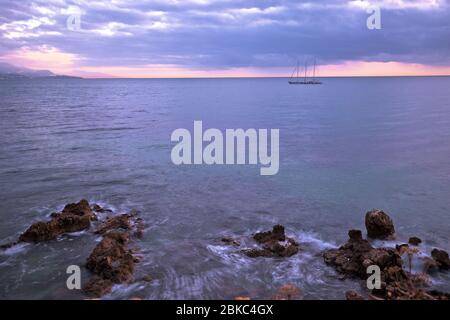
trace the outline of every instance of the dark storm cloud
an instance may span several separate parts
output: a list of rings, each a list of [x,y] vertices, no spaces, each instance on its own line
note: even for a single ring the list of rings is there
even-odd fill
[[[92,66],[162,64],[177,64],[188,68],[211,69],[222,69],[238,67],[282,67],[291,65],[294,58],[316,57],[323,63],[334,63],[347,60],[392,61],[445,65],[450,65],[450,11],[446,1],[441,1],[434,7],[430,1],[382,1],[382,30],[368,30],[366,26],[367,13],[361,7],[362,1],[355,2],[330,0],[318,1],[271,0],[267,1],[208,0],[115,1],[114,5],[107,1],[3,1],[1,1],[0,25],[0,55],[16,48],[46,45],[84,57],[82,64]],[[66,19],[76,8],[81,9],[81,31],[67,30]]]

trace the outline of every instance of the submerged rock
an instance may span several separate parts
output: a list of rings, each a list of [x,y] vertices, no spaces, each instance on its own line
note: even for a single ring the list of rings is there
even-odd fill
[[[431,253],[432,258],[436,261],[438,267],[443,270],[448,270],[450,267],[450,263],[449,254],[445,251],[434,248]]]
[[[292,284],[286,284],[279,288],[276,292],[272,298],[272,300],[299,300],[303,299],[303,293],[301,289],[296,286]]]
[[[100,297],[110,292],[114,283],[111,280],[102,278],[97,276],[95,276],[84,286],[83,291],[86,295],[96,298]]]
[[[97,204],[93,204],[92,206],[92,210],[96,212],[103,213],[112,213],[112,210],[110,209],[104,208]]]
[[[115,229],[123,229],[127,230],[131,229],[131,227],[130,220],[131,216],[127,214],[123,214],[121,215],[110,218],[109,218],[94,232],[97,234],[104,234],[109,231]]]
[[[354,291],[348,291],[345,293],[346,299],[347,300],[365,300],[363,296],[362,296],[358,293]]]
[[[412,245],[417,246],[421,243],[422,243],[422,240],[420,238],[416,237],[410,237],[408,243]]]
[[[374,209],[366,213],[365,220],[365,224],[367,231],[368,237],[375,239],[387,239],[393,237],[395,231],[392,219],[383,211],[378,209]]]
[[[240,242],[230,237],[224,237],[221,239],[221,243],[222,242],[226,244],[229,245],[238,246],[236,247],[240,246]]]
[[[275,225],[271,231],[257,233],[253,236],[254,240],[262,246],[259,248],[245,249],[241,251],[249,257],[289,257],[298,253],[299,249],[299,244],[293,239],[285,236],[285,231],[284,227],[280,225]]]

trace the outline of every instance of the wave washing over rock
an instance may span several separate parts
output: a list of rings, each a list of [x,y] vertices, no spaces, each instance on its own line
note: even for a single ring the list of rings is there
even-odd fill
[[[377,265],[381,271],[381,288],[359,292],[353,290],[345,292],[345,298],[353,300],[368,299],[415,299],[446,300],[450,299],[450,294],[430,289],[432,282],[429,274],[447,271],[450,267],[450,260],[447,252],[434,247],[430,257],[420,250],[422,240],[412,236],[407,243],[394,244],[395,237],[395,230],[393,221],[384,211],[375,209],[366,213],[365,222],[368,239],[364,239],[361,230],[350,230],[348,242],[339,247],[323,242],[310,234],[303,234],[299,236],[286,235],[285,227],[277,224],[269,231],[255,233],[249,236],[237,235],[219,238],[220,245],[208,245],[209,253],[215,255],[229,255],[228,263],[243,265],[247,261],[258,259],[274,259],[293,262],[298,265],[300,260],[317,254],[323,257],[323,268],[333,267],[337,273],[336,277],[343,279],[367,280],[367,267]],[[83,287],[83,292],[86,297],[94,298],[107,297],[114,286],[122,287],[127,284],[128,291],[133,291],[135,265],[141,261],[135,246],[143,235],[144,223],[137,212],[118,214],[97,204],[91,204],[84,199],[77,203],[67,204],[61,212],[51,213],[50,220],[35,222],[19,236],[17,241],[0,246],[3,252],[14,252],[16,247],[22,250],[24,245],[54,240],[65,234],[80,232],[89,232],[100,237],[99,241],[86,259],[85,268],[92,274],[89,280]],[[271,299],[303,299],[305,292],[294,283],[285,283],[273,292],[268,292],[265,296]],[[422,271],[413,272],[412,263],[418,259],[422,263]],[[375,247],[379,242],[393,244],[392,246]],[[253,298],[245,296],[235,296],[236,299],[243,300]]]

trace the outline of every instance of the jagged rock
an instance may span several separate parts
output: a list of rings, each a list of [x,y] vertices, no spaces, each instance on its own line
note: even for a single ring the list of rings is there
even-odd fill
[[[429,290],[431,291],[427,291],[427,295],[428,294],[432,296],[437,300],[450,300],[450,293],[443,292],[436,290]]]
[[[134,236],[138,238],[142,238],[143,236],[145,225],[143,219],[139,218],[138,218],[135,220],[135,224],[136,230],[134,234]]]
[[[221,239],[222,242],[228,245],[239,246],[240,246],[240,243],[236,240],[230,237],[225,237]]]
[[[298,253],[299,249],[299,245],[294,239],[286,237],[285,234],[284,227],[280,225],[277,225],[273,227],[272,231],[257,233],[253,237],[255,241],[263,246],[260,248],[245,249],[241,251],[249,257],[289,257]]]
[[[337,269],[337,271],[348,276],[356,276],[365,279],[367,275],[366,271],[368,266],[376,264],[381,268],[384,268],[390,265],[396,265],[400,262],[401,264],[401,258],[397,255],[393,249],[376,249],[372,247],[368,241],[359,237],[360,231],[358,230],[350,230],[348,242],[339,248],[327,250],[322,254],[326,263],[332,265]]]
[[[272,300],[299,300],[303,299],[303,294],[301,289],[296,286],[292,284],[286,284],[279,288],[276,292],[272,298]]]
[[[109,231],[115,229],[123,229],[127,230],[131,229],[130,218],[131,217],[127,214],[123,214],[121,215],[110,218],[109,218],[94,232],[97,234],[104,234]]]
[[[14,242],[7,243],[2,245],[0,245],[0,250],[6,250],[14,246],[19,243],[18,241],[14,241]]]
[[[46,222],[42,221],[34,223],[23,233],[19,237],[19,242],[36,242],[53,240],[63,234],[81,231],[89,228],[91,220],[95,220],[96,219],[95,215],[90,208],[87,200],[82,199],[79,203],[74,203],[66,205],[61,213],[51,213],[51,220]]]
[[[271,231],[257,233],[253,236],[254,240],[258,242],[259,243],[266,243],[270,241],[285,241],[285,230],[284,226],[280,225],[275,225]]]
[[[356,276],[362,279],[366,279],[368,275],[366,272],[368,266],[373,265],[377,265],[381,271],[381,288],[372,290],[370,295],[371,299],[427,299],[432,300],[449,298],[444,294],[435,295],[422,289],[423,286],[429,285],[430,281],[429,277],[423,274],[411,274],[403,270],[400,253],[405,252],[411,252],[411,248],[406,244],[398,246],[396,249],[386,248],[373,248],[366,240],[360,239],[358,231],[352,230],[348,233],[350,238],[347,243],[337,249],[326,250],[323,254],[325,262],[330,265],[334,266],[339,273],[350,276]],[[445,260],[445,254],[439,253],[439,257]],[[436,250],[435,256],[438,254]]]
[[[114,283],[110,280],[101,278],[102,277],[95,276],[83,287],[83,292],[89,296],[95,298],[99,298],[104,295],[110,292]]]
[[[62,234],[81,231],[89,228],[91,219],[89,216],[81,216],[70,214],[64,213],[47,222],[38,222],[31,225],[24,233],[20,235],[19,240],[21,242],[34,242],[47,241],[55,239]]]
[[[80,216],[89,216],[92,220],[96,220],[97,218],[95,214],[91,209],[88,201],[84,199],[82,199],[77,203],[73,203],[67,204],[64,208],[62,212],[62,215],[66,214],[70,214]]]
[[[368,237],[376,239],[386,239],[392,237],[395,233],[395,231],[392,219],[384,212],[382,210],[374,209],[366,213],[365,220],[365,224],[367,231]]]
[[[96,212],[103,213],[110,213],[113,211],[110,209],[104,208],[97,204],[93,204],[92,206],[92,210]]]
[[[129,241],[129,237],[126,233],[120,232],[110,232],[105,234],[104,238],[102,240],[94,249],[88,258],[86,267],[94,273],[100,276],[101,278],[109,280],[115,283],[123,283],[131,280],[134,269],[135,260],[130,250],[126,248]]]
[[[422,240],[420,238],[416,237],[410,237],[408,243],[412,245],[417,246],[421,243],[422,243]]]
[[[450,267],[450,262],[449,255],[446,251],[437,249],[438,248],[434,248],[431,253],[432,258],[436,261],[439,268],[443,270],[448,270]]]
[[[362,296],[358,293],[354,291],[348,291],[345,293],[346,299],[347,300],[365,300],[363,296]]]

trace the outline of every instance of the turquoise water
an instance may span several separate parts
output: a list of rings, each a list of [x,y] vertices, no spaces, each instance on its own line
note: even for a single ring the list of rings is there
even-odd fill
[[[143,258],[136,271],[136,279],[149,274],[154,280],[115,287],[109,298],[128,298],[137,296],[150,299],[191,298],[195,299],[226,298],[242,295],[267,299],[279,285],[294,283],[303,289],[306,298],[315,299],[343,298],[345,290],[360,288],[360,283],[352,280],[340,281],[332,269],[323,264],[319,251],[343,243],[349,228],[364,228],[364,213],[373,208],[384,209],[394,219],[400,243],[413,236],[424,239],[423,251],[428,252],[435,246],[449,251],[450,235],[449,193],[450,187],[450,77],[413,78],[326,78],[321,86],[291,86],[283,79],[52,80],[0,81],[0,244],[13,240],[34,221],[45,219],[48,214],[82,198],[114,208],[119,212],[135,209],[139,210],[147,225],[143,239],[137,243]],[[276,128],[280,129],[280,172],[274,176],[259,176],[259,166],[174,166],[170,159],[172,131],[178,128],[192,129],[194,120],[202,120],[204,128]],[[0,298],[80,298],[80,294],[65,289],[66,269],[69,264],[83,265],[96,240],[89,232],[66,236],[55,242],[16,247],[0,254]],[[302,243],[302,253],[288,260],[245,258],[220,243],[220,238],[226,235],[244,238],[259,230],[268,229],[276,223],[283,223],[290,234]],[[434,286],[450,291],[450,278],[447,273],[434,276]],[[83,282],[90,275],[84,269]]]

